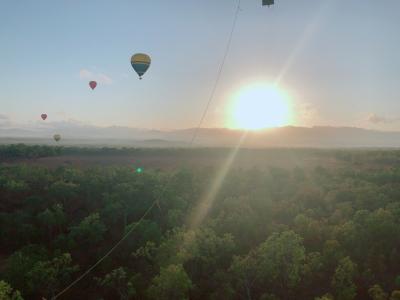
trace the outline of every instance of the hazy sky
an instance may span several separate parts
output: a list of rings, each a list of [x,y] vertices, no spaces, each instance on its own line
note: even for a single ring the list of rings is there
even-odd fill
[[[237,2],[233,0],[199,0],[105,1],[51,0],[29,1],[1,0],[0,6],[0,119],[16,124],[36,122],[43,111],[49,114],[49,121],[71,121],[103,126],[115,125],[152,128],[180,128],[193,127],[197,124],[210,93],[222,58]],[[280,77],[279,86],[290,94],[295,112],[294,125],[312,126],[316,125],[355,126],[383,129],[400,130],[400,0],[276,0],[276,5],[270,8],[261,7],[261,0],[243,0],[231,47],[216,95],[204,124],[205,127],[224,126],[232,96],[243,87],[254,82],[273,82]],[[152,65],[142,81],[138,80],[130,65],[130,56],[137,52],[147,52],[152,58]],[[88,81],[93,78],[100,83],[95,91],[89,90]]]

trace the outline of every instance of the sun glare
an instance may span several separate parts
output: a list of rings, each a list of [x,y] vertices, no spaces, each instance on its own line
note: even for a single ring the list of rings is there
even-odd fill
[[[234,96],[233,103],[231,110],[231,114],[230,127],[253,130],[283,126],[289,124],[291,117],[290,103],[287,94],[275,86],[262,84],[257,84],[246,87],[242,89]]]

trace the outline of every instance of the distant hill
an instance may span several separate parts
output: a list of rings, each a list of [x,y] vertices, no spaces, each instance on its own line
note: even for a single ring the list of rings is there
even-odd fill
[[[368,147],[400,147],[400,132],[387,132],[351,127],[331,127],[327,126],[301,127],[288,126],[284,127],[245,132],[241,130],[234,130],[223,128],[204,128],[199,130],[195,143],[196,146],[218,147],[223,146],[236,146],[243,136],[242,146],[247,147]],[[54,133],[60,133],[63,138],[60,144],[69,145],[98,145],[149,147],[182,147],[187,146],[194,132],[194,129],[173,130],[169,131],[143,129],[124,127],[100,127],[66,123],[49,123],[44,126],[28,128],[0,128],[0,143],[16,143],[20,142],[29,143],[50,144],[54,143],[52,137]]]
[[[201,129],[198,135],[197,144],[213,146],[231,146],[237,144],[243,135],[245,135],[242,145],[246,147],[400,147],[400,132],[385,132],[352,127],[300,127],[288,126],[283,127],[245,133],[241,131],[222,129]],[[184,132],[188,134],[189,130]]]

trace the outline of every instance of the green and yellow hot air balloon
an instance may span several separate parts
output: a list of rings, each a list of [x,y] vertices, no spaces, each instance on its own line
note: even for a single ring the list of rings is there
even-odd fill
[[[55,134],[53,137],[56,142],[59,142],[61,139],[61,135],[59,134]]]
[[[263,6],[267,6],[274,5],[274,0],[263,0],[262,3]]]
[[[138,54],[134,54],[131,58],[131,64],[133,68],[139,76],[140,79],[142,79],[142,77],[146,71],[147,71],[150,66],[151,62],[151,58],[146,54],[140,53],[136,53]]]

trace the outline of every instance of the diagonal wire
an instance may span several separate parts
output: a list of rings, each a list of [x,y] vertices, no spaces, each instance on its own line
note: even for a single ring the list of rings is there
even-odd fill
[[[70,284],[61,291],[51,299],[53,300],[56,299],[66,292],[73,286],[86,276],[88,274],[113,252],[137,227],[143,220],[156,204],[157,202],[158,201],[154,201],[152,204],[143,215],[136,223],[132,228],[128,230],[120,240],[102,257],[82,274]]]
[[[211,92],[210,96],[208,100],[204,111],[199,122],[197,127],[195,129],[194,133],[190,142],[190,146],[192,146],[196,138],[207,113],[210,105],[215,95],[221,76],[231,45],[234,31],[236,26],[237,21],[241,7],[240,9],[241,0],[238,0],[238,2],[232,26],[226,46],[223,58],[218,70],[217,76]]]
[[[196,138],[197,138],[198,132],[201,126],[208,111],[210,105],[213,99],[219,83],[221,77],[222,71],[226,61],[232,41],[233,35],[236,25],[239,13],[241,9],[240,6],[242,0],[238,0],[237,8],[236,9],[232,26],[228,39],[223,58],[218,70],[216,79],[212,89],[212,91],[197,127],[196,128],[190,141],[189,145],[192,146]],[[50,299],[55,300],[61,296],[86,276],[113,252],[137,227],[144,219],[153,208],[158,202],[157,198],[151,205],[143,215],[136,223],[132,228],[128,230],[116,244],[104,255],[83,273],[71,283],[61,291]],[[168,181],[166,185],[170,184]]]

